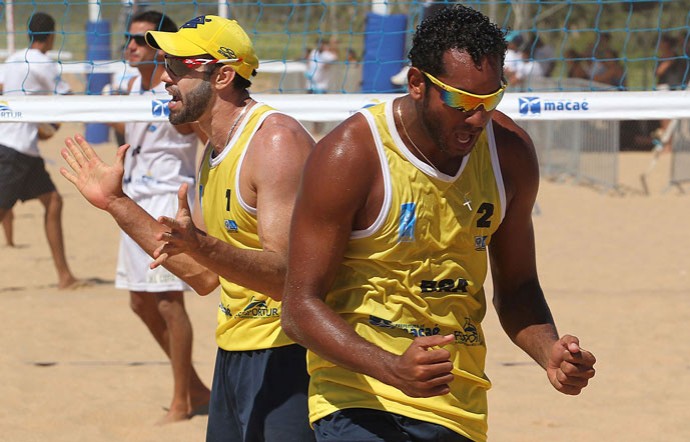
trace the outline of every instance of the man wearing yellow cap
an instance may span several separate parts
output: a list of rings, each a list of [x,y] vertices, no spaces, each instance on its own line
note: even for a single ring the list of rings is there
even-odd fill
[[[207,294],[220,284],[221,290],[216,336],[218,349],[209,411],[207,441],[295,441],[314,440],[307,418],[307,377],[305,350],[287,337],[280,327],[282,289],[284,282],[289,224],[303,165],[314,144],[313,139],[298,121],[250,98],[248,88],[259,64],[250,39],[236,21],[214,16],[201,16],[187,22],[176,32],[146,32],[146,43],[165,52],[166,72],[161,76],[172,99],[169,104],[171,124],[197,121],[209,138],[199,174],[199,201],[204,219],[192,219],[186,197],[187,185],[183,184],[178,193],[179,207],[176,219],[162,217],[156,222],[123,194],[118,180],[126,145],[119,148],[115,166],[105,165],[80,135],[67,141],[62,154],[74,172],[60,170],[92,204],[109,212],[126,232],[156,259],[152,266],[162,265],[187,282],[200,294]]]

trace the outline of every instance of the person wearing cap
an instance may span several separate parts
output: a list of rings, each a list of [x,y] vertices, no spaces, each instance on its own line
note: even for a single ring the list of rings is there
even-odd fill
[[[61,172],[95,206],[109,212],[122,228],[148,253],[156,258],[151,267],[162,265],[189,284],[201,295],[207,295],[220,284],[220,303],[218,308],[216,338],[218,346],[208,416],[207,441],[313,441],[307,413],[307,376],[305,349],[287,337],[280,326],[282,292],[284,281],[290,219],[304,163],[315,142],[299,121],[252,99],[248,91],[259,64],[249,37],[236,21],[206,14],[188,21],[176,32],[148,31],[145,38],[149,45],[164,52],[166,70],[162,78],[171,97],[169,120],[174,124],[198,122],[208,139],[199,174],[197,203],[202,209],[192,214],[187,199],[188,183],[182,184],[178,192],[178,211],[175,218],[163,217],[156,221],[123,193],[119,184],[127,145],[119,147],[114,166],[105,165],[81,135],[66,140],[66,148],[61,152],[71,169],[61,168]]]
[[[163,267],[149,268],[152,258],[122,230],[120,240],[115,287],[129,291],[131,308],[143,322],[170,359],[173,375],[173,397],[165,415],[158,423],[174,422],[186,419],[208,406],[210,391],[199,377],[192,363],[192,325],[184,305],[184,291],[191,289],[188,285]],[[174,216],[177,210],[177,190],[182,183],[195,184],[197,150],[199,142],[196,132],[197,123],[173,125],[166,121],[154,122],[130,122],[114,124],[115,129],[122,132],[126,141],[131,147],[126,153],[124,166],[123,191],[153,217],[165,215]],[[147,10],[132,16],[126,36],[125,55],[130,64],[140,72],[128,82],[128,95],[147,95],[154,99],[168,98],[161,76],[165,72],[162,53],[146,44],[144,37],[149,30],[177,31],[177,26],[169,17],[157,11]]]
[[[415,34],[409,55],[408,94],[358,111],[320,140],[307,161],[294,209],[281,321],[286,334],[308,348],[310,419],[318,441],[425,441],[484,442],[487,437],[487,390],[492,386],[485,371],[487,343],[481,324],[487,309],[484,284],[490,265],[493,284],[493,303],[506,334],[544,369],[548,381],[559,393],[578,395],[594,374],[594,355],[580,346],[577,336],[559,335],[537,277],[532,212],[539,186],[539,167],[532,139],[514,121],[496,109],[507,87],[502,73],[506,44],[501,30],[482,13],[456,3],[424,19]]]

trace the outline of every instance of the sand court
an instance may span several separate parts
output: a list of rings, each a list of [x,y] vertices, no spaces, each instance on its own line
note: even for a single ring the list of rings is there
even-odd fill
[[[494,385],[490,393],[489,440],[501,442],[640,441],[687,442],[690,438],[687,421],[690,392],[690,239],[687,226],[690,215],[690,197],[667,187],[670,156],[666,154],[648,177],[650,196],[631,191],[618,195],[566,182],[542,181],[538,200],[540,211],[534,218],[540,279],[561,333],[573,333],[597,358],[597,376],[579,397],[562,396],[551,387],[543,371],[507,339],[499,325],[493,307],[489,306],[484,326],[489,348],[487,371]],[[63,224],[68,261],[77,277],[91,280],[91,286],[71,291],[57,290],[55,273],[43,230],[43,208],[36,200],[15,206],[15,248],[0,247],[0,349],[0,442],[152,441],[185,442],[205,440],[206,416],[195,416],[191,420],[161,427],[153,425],[169,403],[173,377],[166,357],[129,306],[127,293],[113,288],[119,231],[112,218],[89,205],[59,173],[63,161],[59,154],[64,137],[84,130],[82,125],[65,123],[54,138],[40,145],[50,173],[64,199]],[[203,298],[188,292],[186,302],[194,330],[193,362],[205,384],[210,385],[216,349],[214,334],[218,292]],[[620,179],[627,189],[639,189],[639,176],[648,166],[652,153],[629,153],[620,155]],[[98,145],[97,152],[110,163],[115,155],[115,143]]]

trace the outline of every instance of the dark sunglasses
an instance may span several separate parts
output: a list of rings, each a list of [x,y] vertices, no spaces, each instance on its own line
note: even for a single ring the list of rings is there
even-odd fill
[[[127,46],[132,39],[139,46],[147,46],[146,40],[145,38],[145,34],[133,34],[128,32],[124,34]]]
[[[218,66],[218,64],[239,62],[241,60],[237,58],[231,59],[214,59],[190,57],[176,57],[168,55],[165,55],[165,67],[168,72],[169,73],[178,78],[183,77],[193,70],[201,66],[209,65],[210,64]]]

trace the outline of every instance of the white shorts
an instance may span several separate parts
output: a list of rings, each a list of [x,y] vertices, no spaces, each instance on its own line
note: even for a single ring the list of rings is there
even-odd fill
[[[125,233],[121,232],[120,244],[115,283],[115,288],[133,291],[153,292],[182,291],[190,290],[189,286],[162,266],[152,270],[148,266],[153,260],[140,246]],[[162,216],[174,217],[177,212],[177,197],[175,193],[150,196],[136,202],[155,218]]]

